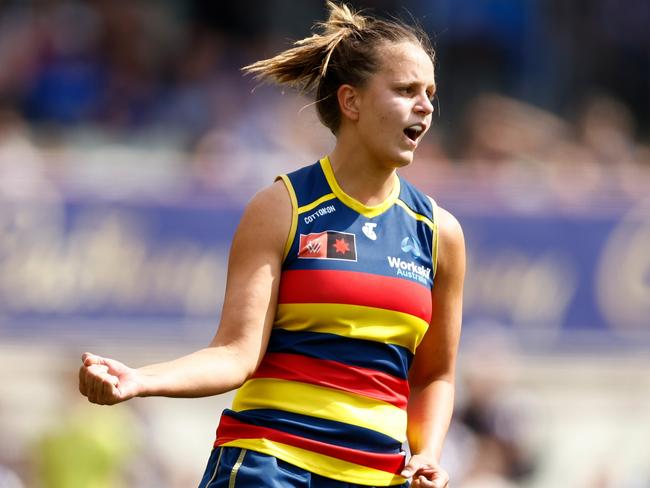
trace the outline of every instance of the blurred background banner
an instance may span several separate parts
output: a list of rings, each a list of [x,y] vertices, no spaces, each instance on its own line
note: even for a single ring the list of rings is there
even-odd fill
[[[464,322],[468,332],[482,324],[503,324],[529,343],[560,345],[606,346],[615,347],[626,343],[639,345],[639,340],[648,342],[648,318],[650,314],[650,297],[648,284],[650,239],[649,214],[640,207],[622,215],[594,213],[580,216],[534,215],[486,215],[467,217],[461,216],[468,240],[469,264],[465,298],[466,302]]]
[[[79,358],[87,350],[137,366],[172,358],[208,344],[218,327],[230,242],[246,202],[277,176],[317,160],[333,148],[333,136],[319,123],[310,97],[260,84],[240,72],[242,66],[277,53],[310,33],[311,24],[327,15],[325,0],[265,0],[242,2],[196,0],[4,0],[0,6],[0,488],[185,488],[199,484],[221,410],[229,405],[229,395],[188,401],[147,397],[109,408],[89,405],[76,389]],[[647,488],[650,484],[650,105],[650,3],[639,0],[349,0],[351,6],[421,24],[435,44],[437,89],[432,127],[420,143],[414,162],[401,173],[461,220],[466,236],[468,256],[463,333],[459,353],[456,410],[442,460],[456,488]]]
[[[56,204],[33,201],[5,202],[0,229],[1,322],[3,333],[23,338],[33,336],[65,341],[74,336],[102,333],[118,336],[198,339],[216,325],[222,302],[229,245],[242,210],[240,202],[221,197],[199,203],[189,196],[183,201],[140,202],[133,198],[120,204],[96,199],[63,199]],[[506,328],[525,345],[549,346],[574,345],[615,347],[648,343],[650,308],[650,213],[642,205],[603,213],[601,209],[570,216],[547,208],[525,213],[477,208],[472,214],[467,206],[456,213],[464,226],[468,244],[469,263],[465,299],[465,334],[488,327]]]
[[[6,206],[3,216],[0,261],[2,284],[0,295],[3,331],[24,337],[35,335],[66,341],[71,335],[90,334],[110,328],[110,332],[140,337],[154,335],[160,339],[187,335],[190,322],[201,318],[215,328],[225,285],[227,252],[240,212],[240,205],[226,202],[221,205],[206,206],[128,202],[119,204],[85,200],[63,201],[56,205],[21,202]]]

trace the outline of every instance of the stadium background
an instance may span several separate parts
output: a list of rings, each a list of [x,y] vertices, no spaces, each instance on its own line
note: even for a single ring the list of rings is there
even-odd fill
[[[80,354],[87,349],[138,365],[188,352],[209,342],[218,323],[229,242],[246,199],[277,175],[319,158],[331,147],[332,138],[318,123],[308,99],[241,77],[240,66],[274,53],[307,34],[313,20],[324,18],[324,2],[277,0],[241,2],[173,1],[19,0],[0,2],[0,417],[0,488],[195,487],[206,460],[220,412],[229,396],[198,400],[140,399],[112,408],[88,406],[75,389]],[[468,248],[465,317],[459,364],[457,411],[443,458],[456,488],[506,487],[633,488],[650,486],[650,233],[650,50],[647,36],[650,14],[647,2],[600,0],[378,0],[349,3],[418,20],[431,34],[438,52],[438,98],[434,125],[405,175],[458,216],[465,229]]]

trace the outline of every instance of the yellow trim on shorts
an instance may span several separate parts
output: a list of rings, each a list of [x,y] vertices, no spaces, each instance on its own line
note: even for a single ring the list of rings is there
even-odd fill
[[[270,455],[318,475],[334,479],[342,482],[375,486],[392,486],[406,483],[406,479],[396,474],[360,465],[279,442],[266,439],[238,439],[223,444],[224,447],[235,447],[244,448],[265,454]]]
[[[244,458],[247,452],[247,449],[242,449],[237,460],[232,469],[229,480],[228,488],[235,488],[236,477],[241,466],[243,464]]]
[[[214,471],[211,478],[210,479],[206,484],[205,486],[208,487],[213,482],[217,475],[220,466],[221,460],[223,454],[223,450],[220,446],[219,448],[219,452]]]

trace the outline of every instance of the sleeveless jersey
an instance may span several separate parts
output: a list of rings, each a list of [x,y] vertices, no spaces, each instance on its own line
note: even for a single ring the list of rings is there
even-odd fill
[[[277,313],[265,355],[259,367],[237,392],[231,409],[224,410],[217,432],[215,446],[233,446],[266,453],[315,473],[344,482],[382,486],[401,484],[407,481],[399,475],[405,461],[402,446],[406,439],[408,387],[407,375],[416,349],[427,329],[432,314],[431,295],[436,264],[437,232],[433,201],[400,177],[389,197],[379,206],[366,206],[344,193],[336,181],[328,157],[282,178],[290,192],[294,213],[281,274]]]

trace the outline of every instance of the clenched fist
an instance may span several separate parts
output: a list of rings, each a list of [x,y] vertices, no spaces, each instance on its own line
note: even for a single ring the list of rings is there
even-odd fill
[[[83,353],[82,358],[83,364],[79,371],[79,390],[90,402],[102,405],[113,405],[137,396],[141,388],[138,378],[138,371],[128,367],[122,363],[108,358],[104,358],[90,353]]]

